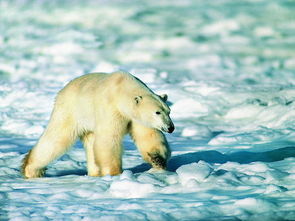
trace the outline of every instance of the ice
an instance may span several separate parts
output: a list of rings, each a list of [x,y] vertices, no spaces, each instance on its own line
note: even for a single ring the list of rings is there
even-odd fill
[[[158,178],[150,173],[146,173],[144,174],[140,174],[142,175],[138,176],[137,180],[140,182],[144,183],[148,183],[152,184],[156,186],[166,186],[166,184],[165,180],[162,180]]]
[[[274,209],[275,207],[276,206],[269,201],[266,201],[261,199],[249,198],[244,198],[246,199],[239,200],[235,202],[235,205],[244,209],[249,212],[256,213],[261,213],[266,211],[270,211]]]
[[[259,37],[270,37],[274,35],[275,35],[275,34],[274,30],[270,27],[264,26],[266,27],[261,26],[263,27],[257,27],[254,31],[255,35]]]
[[[257,107],[250,105],[242,105],[244,106],[234,108],[229,111],[224,117],[226,118],[224,119],[237,119],[252,118],[260,113],[265,108],[261,107]]]
[[[178,174],[180,182],[184,185],[186,185],[189,181],[194,180],[198,182],[202,182],[203,181],[211,174],[212,170],[212,169],[206,162],[202,161],[200,161],[200,162],[182,166],[177,169],[176,172]]]
[[[287,191],[287,189],[283,187],[272,184],[268,186],[267,187],[265,190],[265,194],[279,193],[282,192]]]
[[[144,183],[133,181],[127,179],[123,179],[123,180],[116,181],[112,182],[112,183],[109,190],[112,195],[116,197],[133,198],[143,197],[144,196],[155,191],[155,188],[153,184],[149,183]]]
[[[295,80],[294,76],[295,58],[294,47],[295,43],[294,2],[290,1],[260,0],[186,1],[166,0],[149,2],[102,0],[62,1],[0,0],[0,210],[0,220],[192,220],[295,220],[295,152],[294,148],[295,136]],[[158,94],[168,94],[168,103],[171,109],[171,115],[176,127],[175,132],[166,136],[173,152],[166,171],[153,171],[142,159],[139,152],[129,137],[124,138],[123,173],[117,176],[89,177],[86,170],[86,155],[81,143],[77,142],[69,152],[49,165],[44,178],[24,180],[20,172],[20,165],[25,155],[36,143],[46,127],[57,92],[71,79],[89,72],[111,72],[117,70],[129,71],[143,81]]]
[[[221,21],[218,21],[212,24],[210,24],[204,27],[202,31],[205,34],[211,35],[220,34],[224,35],[232,31],[236,31],[240,29],[239,25],[236,21],[232,20],[225,20]]]
[[[208,110],[207,106],[192,98],[189,98],[181,100],[174,104],[173,105],[171,108],[172,112],[172,116],[176,118],[180,118],[184,116],[188,117],[197,116],[201,115],[199,116],[205,115],[208,111]],[[184,114],[185,111],[185,116]]]
[[[206,138],[210,138],[212,137],[212,133],[208,127],[200,125],[195,125],[193,126],[188,126],[183,129],[181,135],[184,137],[199,137],[204,139]]]

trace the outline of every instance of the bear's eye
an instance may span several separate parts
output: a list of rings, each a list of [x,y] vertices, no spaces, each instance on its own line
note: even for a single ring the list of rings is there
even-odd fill
[[[154,113],[158,114],[156,115],[160,115],[161,113],[162,112],[158,111]]]

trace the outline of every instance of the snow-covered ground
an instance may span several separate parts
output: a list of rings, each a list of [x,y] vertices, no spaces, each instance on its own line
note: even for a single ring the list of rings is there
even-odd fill
[[[284,0],[230,0],[214,1],[196,0],[122,1],[68,0],[64,1],[52,0],[31,1],[27,0],[0,0],[0,220],[200,220],[295,220],[295,32],[294,1]],[[55,95],[70,79],[89,72],[100,71],[110,72],[119,69],[126,70],[137,76],[156,92],[168,94],[176,131],[167,137],[173,151],[167,172],[159,173],[148,172],[149,166],[144,163],[130,138],[124,140],[125,151],[123,159],[124,171],[120,176],[99,178],[86,176],[85,152],[79,142],[65,156],[49,165],[45,178],[24,180],[20,174],[20,165],[24,156],[36,142],[48,122]]]

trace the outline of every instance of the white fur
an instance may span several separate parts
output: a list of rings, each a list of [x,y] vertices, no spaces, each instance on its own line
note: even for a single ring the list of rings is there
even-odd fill
[[[126,133],[130,133],[138,147],[145,160],[152,164],[154,168],[164,169],[166,162],[170,155],[170,150],[164,135],[160,130],[167,131],[174,126],[169,116],[170,110],[164,101],[167,100],[167,96],[159,96],[155,94],[143,83],[138,79],[127,73],[121,72],[116,72],[111,74],[99,73],[88,74],[75,79],[63,88],[58,94],[49,124],[36,145],[30,152],[25,159],[23,165],[23,174],[27,178],[39,177],[43,175],[43,169],[52,161],[66,152],[69,147],[75,142],[77,138],[81,138],[86,151],[88,172],[90,176],[116,175],[122,172],[122,149],[121,145],[123,137]]]

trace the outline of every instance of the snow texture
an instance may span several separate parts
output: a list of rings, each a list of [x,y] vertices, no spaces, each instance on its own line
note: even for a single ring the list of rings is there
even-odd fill
[[[294,18],[295,2],[286,0],[241,0],[204,1],[200,0],[119,1],[89,0],[82,1],[34,0],[0,0],[0,220],[108,220],[211,220],[295,220],[295,72],[295,23]],[[125,152],[123,158],[124,173],[119,176],[93,177],[86,176],[85,154],[81,143],[77,142],[69,152],[48,166],[46,177],[28,180],[23,179],[20,173],[21,162],[27,152],[34,146],[47,124],[56,94],[69,80],[89,72],[110,72],[117,70],[126,70],[140,78],[158,94],[167,93],[177,131],[167,136],[173,153],[166,172],[155,172],[144,162],[130,138],[124,139]]]

